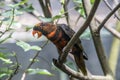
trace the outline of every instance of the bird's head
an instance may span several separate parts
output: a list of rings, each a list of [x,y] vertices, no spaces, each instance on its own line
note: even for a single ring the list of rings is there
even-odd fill
[[[56,26],[51,23],[46,23],[42,22],[37,24],[33,27],[32,35],[33,33],[33,37],[35,34],[38,34],[38,38],[42,36],[42,34],[46,36],[47,36],[51,33],[55,31],[56,31]]]

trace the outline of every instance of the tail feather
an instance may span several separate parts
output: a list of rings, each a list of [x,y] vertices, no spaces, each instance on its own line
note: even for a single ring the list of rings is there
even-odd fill
[[[79,69],[80,67],[81,72],[85,75],[87,75],[87,72],[84,60],[83,54],[81,54],[78,56],[79,55],[74,55],[74,58],[76,63],[78,67]]]

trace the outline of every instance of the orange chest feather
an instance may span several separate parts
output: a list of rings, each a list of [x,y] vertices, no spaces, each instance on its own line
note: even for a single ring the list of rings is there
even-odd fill
[[[64,37],[64,33],[63,35],[62,31],[58,32],[58,33],[55,31],[54,30],[51,34],[47,35],[48,40],[49,39],[54,43],[59,50],[61,50],[65,47],[68,42]],[[52,39],[50,38],[54,38],[54,40],[51,40]]]
[[[69,41],[67,41],[63,38],[62,38],[56,43],[54,43],[59,50],[61,50],[65,47],[68,42]]]

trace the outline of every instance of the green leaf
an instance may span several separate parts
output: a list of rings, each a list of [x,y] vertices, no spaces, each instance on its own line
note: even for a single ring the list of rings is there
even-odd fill
[[[37,74],[44,75],[53,76],[53,74],[51,74],[48,70],[44,69],[40,69],[36,68],[38,69],[28,69],[27,72],[32,75]]]
[[[81,16],[85,18],[85,12],[83,6],[80,6],[75,8],[77,12],[78,12],[82,15]]]
[[[12,8],[19,7],[17,6],[23,5],[29,1],[27,0],[22,0],[22,1],[16,4],[9,4],[8,6]]]
[[[85,12],[83,6],[82,0],[74,0],[74,2],[76,6],[75,10],[79,12],[84,19],[85,17]]]
[[[41,50],[41,48],[37,46],[30,46],[30,49],[35,50]]]
[[[27,0],[23,0],[18,4],[23,5],[29,1]]]
[[[60,11],[59,15],[63,15],[65,12],[63,7]]]
[[[4,42],[10,38],[11,38],[11,37],[13,33],[10,33],[8,36],[1,40],[0,39],[0,44]],[[10,31],[9,28],[8,31]]]
[[[27,43],[23,41],[20,41],[16,43],[17,45],[24,49],[25,52],[31,50],[37,50],[37,51],[41,50],[41,48],[37,46],[32,46]]]
[[[17,4],[13,5],[15,4],[9,4],[8,6],[12,8],[14,8],[18,5]]]
[[[21,11],[32,12],[34,9],[31,3],[29,6],[28,4],[28,6],[24,8],[20,8],[19,10]]]
[[[94,4],[95,0],[90,0],[91,4]]]
[[[0,52],[0,57],[5,58],[12,57],[13,55],[14,54],[8,53],[6,53]],[[6,48],[1,48],[4,49]]]
[[[39,62],[39,59],[34,59],[34,62]],[[33,58],[32,58],[28,61],[33,61]]]
[[[53,21],[60,18],[61,18],[65,17],[61,15],[57,15],[53,17],[52,20]]]
[[[60,2],[62,5],[65,4],[65,0],[60,0]]]
[[[8,75],[13,73],[13,70],[8,68],[9,67],[0,67],[0,75],[3,74],[4,74]]]
[[[22,11],[15,9],[15,13],[14,14],[15,16],[19,16],[23,14],[23,11]]]
[[[81,4],[82,2],[82,0],[74,0],[72,1],[78,4]]]
[[[11,17],[12,15],[17,16],[22,15],[24,13],[22,11],[15,9],[14,10],[14,15],[12,9],[11,9],[7,11],[2,13],[1,15],[7,18]]]
[[[51,22],[57,19],[65,17],[61,15],[57,15],[51,18],[47,18],[40,16],[39,19],[44,22]]]
[[[26,32],[32,29],[33,27],[26,26],[25,29]]]
[[[1,52],[0,53],[0,57],[5,58],[6,58],[6,54],[5,54]]]
[[[7,58],[0,57],[0,61],[1,60],[7,64],[9,64],[14,63],[9,59],[5,59]]]
[[[12,15],[12,11],[10,10],[8,10],[4,12],[0,15],[6,17],[7,18],[11,17],[9,16]]]
[[[1,20],[2,21],[6,21],[10,20],[10,17],[6,17]]]
[[[5,76],[7,76],[7,74],[6,73],[2,73],[1,75],[0,73],[0,79]]]
[[[40,16],[39,19],[43,22],[52,22],[52,18],[47,18]]]

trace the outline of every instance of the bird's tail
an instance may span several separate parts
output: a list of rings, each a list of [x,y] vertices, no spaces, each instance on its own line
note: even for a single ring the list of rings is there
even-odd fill
[[[77,54],[78,55],[74,54],[74,58],[76,63],[78,67],[84,75],[87,75],[87,72],[84,60],[83,54],[81,53]]]

